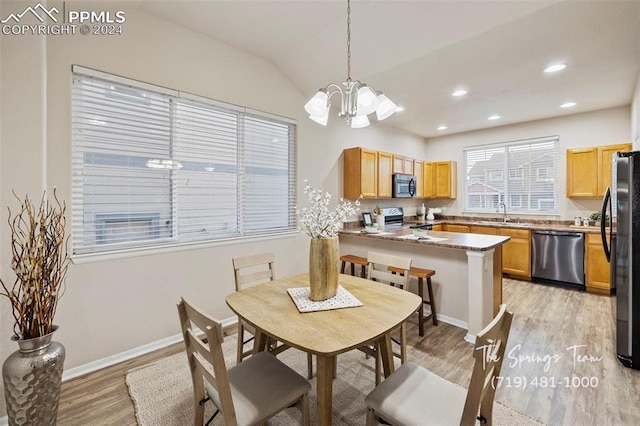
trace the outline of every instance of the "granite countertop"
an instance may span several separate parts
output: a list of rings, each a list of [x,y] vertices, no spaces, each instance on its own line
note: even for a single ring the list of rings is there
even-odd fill
[[[451,224],[477,226],[485,226],[515,229],[536,230],[559,231],[564,231],[588,233],[600,234],[600,227],[592,226],[577,226],[573,224],[567,224],[555,222],[547,222],[543,221],[537,222],[518,222],[514,221],[508,222],[485,220],[463,219],[457,219],[448,218],[444,219],[439,219],[431,221],[406,220],[405,223],[410,224],[415,223],[434,224]]]
[[[511,237],[480,234],[475,234],[435,231],[427,231],[426,236],[419,238],[415,237],[412,230],[407,225],[403,226],[387,226],[376,233],[364,232],[363,228],[346,229],[339,232],[340,236],[347,236],[399,242],[417,244],[425,246],[474,251],[488,251],[508,241]]]

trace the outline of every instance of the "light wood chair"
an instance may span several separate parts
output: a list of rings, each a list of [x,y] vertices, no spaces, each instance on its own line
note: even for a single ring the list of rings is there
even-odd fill
[[[495,379],[500,373],[513,316],[503,303],[495,319],[477,335],[473,354],[475,361],[468,391],[411,362],[402,365],[364,399],[368,408],[367,417],[367,426],[373,426],[381,419],[393,425],[457,425],[469,426],[476,425],[477,420],[486,425],[492,425],[492,413],[495,391]]]
[[[369,252],[367,258],[368,263],[367,274],[367,279],[395,286],[400,286],[407,291],[410,278],[409,273],[412,260],[409,258],[374,252]],[[400,349],[399,353],[394,352],[394,356],[399,357],[403,365],[407,361],[406,338],[406,322],[399,327],[400,333],[400,340],[399,338]],[[369,355],[375,356],[376,362],[375,376],[376,384],[379,384],[381,369],[381,358],[376,345],[372,346],[366,346],[360,349]],[[401,274],[391,273],[390,268],[401,272]]]
[[[232,259],[233,269],[234,267],[235,290],[238,291],[250,284],[257,284],[275,280],[275,254],[270,252],[242,257],[237,257]],[[238,319],[238,328],[237,364],[241,364],[242,360],[252,354],[253,348],[244,349],[245,345],[253,340],[255,333],[254,327]],[[276,355],[285,350],[290,348],[290,346],[273,341],[268,341],[268,351]],[[311,354],[307,354],[308,366],[308,377],[310,380],[313,376],[313,360]],[[245,331],[252,337],[245,338]]]
[[[221,411],[224,418],[224,424],[228,426],[265,424],[268,419],[295,403],[301,411],[304,425],[310,425],[309,398],[310,383],[268,352],[260,352],[228,370],[226,368],[222,347],[224,336],[221,322],[205,313],[183,298],[177,306],[191,374],[194,392],[194,425],[201,426],[204,420],[204,404],[209,398],[218,409],[208,423]],[[205,333],[206,341],[196,334],[193,325]]]

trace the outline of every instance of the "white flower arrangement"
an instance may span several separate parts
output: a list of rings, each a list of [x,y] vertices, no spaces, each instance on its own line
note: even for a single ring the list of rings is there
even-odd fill
[[[349,201],[341,198],[337,206],[332,210],[329,209],[329,205],[332,195],[319,189],[312,188],[305,179],[305,185],[304,192],[307,197],[311,207],[300,210],[296,207],[296,211],[299,219],[301,229],[313,239],[336,237],[344,222],[350,216],[355,214],[359,209],[361,196],[353,204]]]

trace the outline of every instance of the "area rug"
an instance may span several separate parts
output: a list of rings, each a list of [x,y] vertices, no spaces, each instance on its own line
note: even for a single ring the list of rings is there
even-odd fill
[[[193,423],[192,394],[192,385],[185,353],[179,353],[156,362],[127,371],[126,380],[135,408],[137,421],[142,426],[181,426]],[[360,351],[352,351],[338,356],[338,371],[333,386],[333,425],[364,425],[366,414],[364,398],[374,387],[374,363],[372,358],[367,359]],[[494,407],[494,424],[514,426],[540,426],[541,423],[497,402]],[[306,354],[293,348],[278,355],[279,359],[305,377],[307,370],[307,361]],[[297,409],[289,408],[270,420],[268,425],[299,425],[301,417]],[[228,369],[235,364],[236,339],[234,335],[225,339],[223,349]],[[311,382],[310,404],[312,423],[315,418],[315,377]],[[209,401],[206,405],[205,419],[209,418],[215,409]],[[211,424],[216,426],[225,424],[219,414]]]

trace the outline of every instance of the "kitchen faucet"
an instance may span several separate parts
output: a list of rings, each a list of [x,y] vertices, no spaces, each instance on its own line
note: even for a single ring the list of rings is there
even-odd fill
[[[499,213],[500,212],[500,208],[503,207],[503,223],[505,223],[509,221],[509,217],[507,215],[507,210],[506,205],[504,202],[500,202],[497,206],[497,210],[495,210]]]

